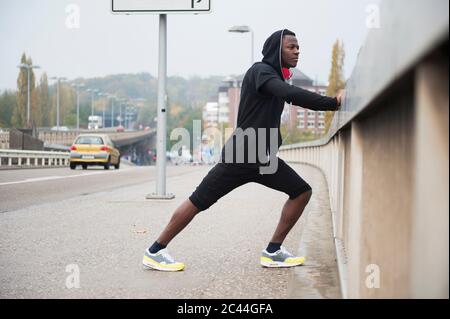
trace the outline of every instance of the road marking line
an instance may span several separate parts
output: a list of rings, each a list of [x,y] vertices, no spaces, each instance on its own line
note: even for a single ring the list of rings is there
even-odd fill
[[[105,171],[89,173],[85,173],[76,175],[60,176],[51,176],[35,178],[32,178],[19,181],[10,182],[0,183],[0,186],[3,186],[15,184],[29,183],[45,181],[52,180],[63,179],[68,178],[72,178],[84,176],[89,176],[101,174],[114,173],[118,173],[118,172],[127,170],[129,169],[121,169],[123,170],[119,170],[109,171],[110,172]]]

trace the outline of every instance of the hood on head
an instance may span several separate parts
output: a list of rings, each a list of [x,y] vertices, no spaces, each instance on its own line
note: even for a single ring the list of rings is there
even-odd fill
[[[265,42],[263,48],[262,55],[263,53],[263,58],[262,62],[266,63],[272,66],[283,79],[285,78],[282,70],[281,57],[282,41],[284,33],[290,30],[285,29],[274,32]]]

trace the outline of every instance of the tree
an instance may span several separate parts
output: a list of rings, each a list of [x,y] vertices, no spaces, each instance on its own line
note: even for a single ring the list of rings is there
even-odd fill
[[[297,129],[293,129],[287,124],[283,124],[280,128],[281,133],[283,140],[283,144],[286,145],[312,141],[317,139],[317,135],[312,132],[308,131],[302,131]]]
[[[4,91],[0,98],[0,127],[11,127],[11,122],[13,111],[16,105],[16,94],[13,92]]]
[[[146,101],[145,106],[140,109],[138,114],[137,123],[139,125],[143,125],[144,127],[148,126],[150,127],[154,127],[156,126],[156,122],[154,120],[157,115],[156,105],[155,105],[149,101]],[[116,110],[116,114],[119,114]]]
[[[76,91],[67,83],[60,81],[59,84],[59,126],[68,126],[76,124],[76,117],[74,122],[72,113],[76,115]],[[56,81],[52,86],[50,90],[51,94],[50,99],[50,119],[49,123],[53,126],[57,124],[57,104],[58,106],[57,98],[58,82]]]
[[[187,129],[190,135],[190,140],[191,146],[193,145],[193,141],[194,133],[193,128],[194,120],[202,120],[202,109],[201,105],[193,105],[191,106],[182,106],[182,109],[178,112],[176,116],[169,116],[167,126],[167,149],[169,150],[177,141],[170,140],[170,134],[174,129],[179,128],[183,128]],[[176,104],[169,103],[169,109],[174,105],[177,110],[181,107]]]
[[[30,72],[30,102],[35,102],[30,104],[30,120],[34,119],[31,114],[36,113],[36,98],[34,94],[33,94],[35,86],[35,78],[34,73],[32,68],[28,69],[20,68],[19,75],[17,81],[17,85],[18,89],[17,94],[17,103],[16,107],[13,112],[12,121],[12,125],[16,127],[26,127],[32,123],[27,123],[27,109],[28,87],[28,72]],[[21,64],[32,65],[32,61],[31,57],[27,58],[24,52],[21,58]]]
[[[61,82],[60,85],[60,125],[72,126],[76,125],[76,91],[69,85],[65,83]]]
[[[41,112],[42,116],[41,117],[41,122],[36,125],[47,127],[51,126],[51,118],[50,120],[51,106],[49,93],[48,82],[48,78],[46,73],[43,73],[40,79],[40,83],[38,89],[38,96],[39,108]]]
[[[336,40],[333,46],[332,53],[332,58],[331,69],[330,71],[327,92],[326,91],[327,96],[335,96],[339,91],[345,87],[345,82],[343,73],[345,53],[344,49],[344,45],[342,41]],[[335,112],[325,112],[325,132],[328,132]]]
[[[25,123],[26,112],[27,102],[27,70],[23,68],[20,68],[19,75],[17,81],[17,86],[18,88],[16,101],[17,101],[16,107],[13,111],[12,120],[12,126],[19,127],[24,127]],[[26,64],[26,56],[24,52],[21,58],[21,63]]]

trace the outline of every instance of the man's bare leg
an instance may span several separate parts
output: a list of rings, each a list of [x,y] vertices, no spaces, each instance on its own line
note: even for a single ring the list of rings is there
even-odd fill
[[[188,198],[177,208],[168,224],[161,234],[157,240],[158,243],[167,246],[171,240],[185,228],[199,212],[198,208],[192,204],[192,203]]]
[[[278,243],[282,243],[291,229],[296,223],[302,214],[311,197],[312,191],[303,193],[294,199],[288,199],[283,208],[280,220],[271,240],[271,242]],[[157,240],[158,243],[167,246],[173,238],[183,230],[199,212],[198,208],[193,205],[191,201],[187,199],[177,208],[168,224]]]
[[[312,190],[307,192],[303,193],[294,199],[288,199],[284,205],[281,216],[278,225],[274,234],[271,240],[272,243],[282,243],[285,239],[287,235],[292,228],[296,223],[302,214],[312,195]]]

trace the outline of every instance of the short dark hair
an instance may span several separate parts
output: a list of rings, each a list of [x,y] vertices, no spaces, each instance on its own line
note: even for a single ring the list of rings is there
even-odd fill
[[[283,33],[283,36],[295,36],[297,35],[293,32],[287,29],[285,29]]]

